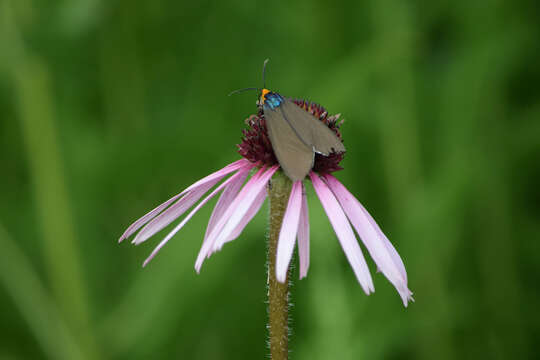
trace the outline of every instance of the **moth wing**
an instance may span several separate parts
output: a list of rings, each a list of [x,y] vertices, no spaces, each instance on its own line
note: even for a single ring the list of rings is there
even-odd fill
[[[314,156],[314,152],[312,147],[306,144],[299,138],[290,124],[286,121],[280,108],[264,110],[265,119],[272,147],[281,167],[285,173],[291,180],[295,181],[304,179],[313,166]]]
[[[345,148],[342,142],[330,128],[324,123],[308,112],[298,106],[290,100],[285,99],[280,107],[286,120],[294,130],[294,131],[306,145],[314,147],[315,151],[326,156],[333,152],[344,152]]]

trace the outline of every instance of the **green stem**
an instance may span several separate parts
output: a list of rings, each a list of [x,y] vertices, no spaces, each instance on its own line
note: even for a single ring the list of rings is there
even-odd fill
[[[287,273],[286,281],[283,283],[278,282],[276,278],[276,255],[279,236],[283,218],[287,205],[292,185],[291,181],[281,172],[277,172],[274,176],[270,184],[268,192],[270,201],[268,257],[268,294],[269,332],[270,351],[272,360],[284,360],[288,359],[288,340],[289,328],[288,324],[289,292],[289,270]]]

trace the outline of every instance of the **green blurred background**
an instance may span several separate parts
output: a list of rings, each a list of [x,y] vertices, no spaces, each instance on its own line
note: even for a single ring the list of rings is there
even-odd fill
[[[377,293],[367,297],[359,287],[312,188],[309,192],[311,227],[311,266],[308,277],[293,284],[291,359],[533,359],[540,350],[540,236],[540,44],[540,9],[537,1],[460,1],[431,3],[419,1],[239,1],[214,2],[206,1],[0,0],[0,359],[261,359],[266,356],[265,263],[266,206],[240,237],[206,262],[200,275],[196,275],[193,266],[214,201],[203,209],[144,270],[140,265],[163,235],[154,238],[137,248],[116,239],[133,220],[198,179],[237,159],[236,149],[246,117],[255,111],[255,94],[226,97],[229,90],[261,84],[260,72],[263,59],[270,57],[267,85],[287,96],[305,97],[323,104],[332,113],[342,113],[346,121],[342,128],[348,152],[338,178],[366,205],[403,257],[416,301],[405,310],[397,293],[370,261]]]

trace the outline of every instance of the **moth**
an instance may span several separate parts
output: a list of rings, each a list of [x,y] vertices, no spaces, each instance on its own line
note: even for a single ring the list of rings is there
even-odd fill
[[[265,81],[266,65],[269,59],[265,59],[263,66],[263,88],[247,88],[234,91],[230,95],[248,90],[259,90],[259,102],[262,106],[271,144],[280,166],[286,175],[293,181],[303,180],[309,173],[313,166],[316,153],[327,156],[335,152],[345,152],[345,148],[342,142],[330,128],[310,113],[301,108],[289,99],[266,88]]]

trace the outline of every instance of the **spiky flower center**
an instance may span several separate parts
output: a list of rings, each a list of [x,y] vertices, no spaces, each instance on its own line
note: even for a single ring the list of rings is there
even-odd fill
[[[237,145],[239,154],[251,162],[261,165],[273,166],[279,163],[274,153],[268,133],[262,105],[258,103],[258,113],[252,115],[245,121],[249,128],[243,130],[242,142]],[[325,108],[315,103],[300,99],[293,99],[295,104],[311,114],[324,123],[342,140],[341,134],[339,129],[344,120],[339,121],[340,114],[329,116]],[[313,170],[321,174],[334,172],[343,169],[339,165],[345,153],[333,153],[328,156],[324,156],[320,154],[315,154]]]

